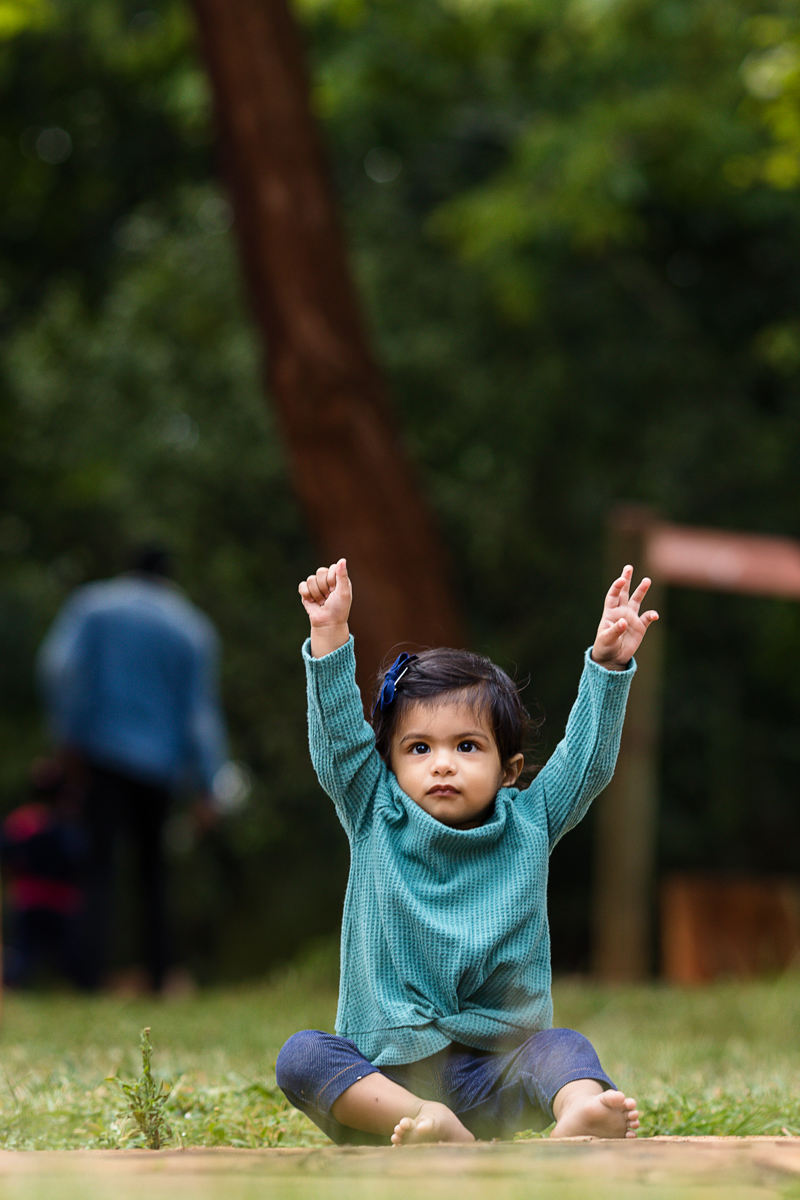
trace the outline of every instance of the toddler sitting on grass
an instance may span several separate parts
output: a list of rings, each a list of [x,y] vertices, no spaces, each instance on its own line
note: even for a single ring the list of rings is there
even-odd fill
[[[562,742],[528,788],[517,789],[527,717],[512,679],[486,658],[445,647],[399,657],[379,681],[370,725],[364,719],[348,622],[353,592],[344,559],[309,576],[298,588],[312,628],[303,650],[307,671],[310,749],[319,781],[334,803],[350,842],[351,866],[343,917],[337,1034],[306,1030],[291,1037],[277,1058],[277,1081],[289,1100],[339,1144],[458,1142],[497,1138],[555,1123],[551,1136],[635,1137],[639,1126],[636,1102],[614,1087],[586,1038],[570,1030],[552,1028],[551,975],[546,886],[549,854],[561,835],[578,822],[613,774],[636,650],[656,613],[639,611],[651,582],[645,578],[631,595],[632,566],[612,583]]]

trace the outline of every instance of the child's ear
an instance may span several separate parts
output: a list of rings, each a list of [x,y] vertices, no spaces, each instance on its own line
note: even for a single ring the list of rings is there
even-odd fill
[[[514,785],[524,766],[524,757],[520,752],[511,758],[505,766],[502,783],[506,788]]]

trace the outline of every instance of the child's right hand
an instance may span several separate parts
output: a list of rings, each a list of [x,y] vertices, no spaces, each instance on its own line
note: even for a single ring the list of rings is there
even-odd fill
[[[349,638],[348,618],[352,601],[352,587],[347,570],[346,560],[343,558],[329,567],[321,567],[300,584],[298,590],[311,624],[311,652],[314,657],[322,657],[345,644]]]

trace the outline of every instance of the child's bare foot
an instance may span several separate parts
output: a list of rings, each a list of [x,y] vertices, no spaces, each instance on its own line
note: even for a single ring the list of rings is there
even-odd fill
[[[600,1138],[636,1138],[640,1123],[635,1100],[616,1090],[608,1090],[598,1093],[576,1090],[564,1095],[556,1124],[550,1135],[551,1139],[581,1136],[592,1136]]]
[[[391,1138],[392,1145],[399,1146],[425,1142],[439,1143],[443,1142],[460,1143],[475,1141],[474,1137],[460,1121],[456,1115],[443,1104],[436,1102],[423,1102],[415,1117],[403,1117],[396,1126]]]

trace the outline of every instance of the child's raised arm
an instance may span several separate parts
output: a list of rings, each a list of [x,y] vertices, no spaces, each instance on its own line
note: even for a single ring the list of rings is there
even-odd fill
[[[650,578],[644,578],[634,592],[630,595],[633,566],[627,565],[620,576],[612,585],[605,599],[603,612],[591,654],[592,660],[609,670],[624,670],[637,650],[649,625],[658,619],[658,613],[651,609],[640,615],[640,606],[651,584]]]
[[[304,607],[309,617],[311,628],[310,637],[312,657],[322,658],[347,643],[349,639],[348,617],[352,601],[352,588],[347,569],[346,560],[343,558],[329,567],[321,567],[300,584],[298,590]]]

